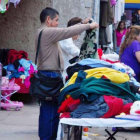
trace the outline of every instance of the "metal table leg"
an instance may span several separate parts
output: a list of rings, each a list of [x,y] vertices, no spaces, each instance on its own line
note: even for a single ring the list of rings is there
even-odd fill
[[[112,134],[106,129],[104,130],[108,133],[109,137],[108,136],[107,140],[116,140],[115,136],[114,138],[115,134],[119,131],[117,130],[113,133]]]

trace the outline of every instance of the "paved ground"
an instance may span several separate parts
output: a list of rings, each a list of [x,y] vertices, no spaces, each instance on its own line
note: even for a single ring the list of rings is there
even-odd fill
[[[38,113],[39,109],[37,105],[33,104],[27,104],[29,105],[25,105],[23,109],[20,111],[0,111],[0,140],[39,140],[38,135],[37,137],[37,132],[38,126],[37,128],[38,122]]]
[[[38,118],[39,108],[37,104],[33,103],[34,104],[26,104],[22,110],[20,111],[0,111],[0,140],[39,140],[38,135],[37,137],[38,123]],[[134,133],[126,132],[124,133],[120,132],[116,135],[116,139],[119,140],[139,140],[140,138],[140,131],[138,132],[132,132]],[[94,140],[105,140],[107,139],[107,135],[104,130],[106,128],[93,128],[89,131],[91,131],[91,133],[96,133],[100,135],[98,136],[92,136],[90,137]]]

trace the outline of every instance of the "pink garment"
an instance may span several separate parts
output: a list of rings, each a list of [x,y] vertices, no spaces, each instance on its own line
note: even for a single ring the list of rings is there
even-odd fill
[[[112,6],[116,5],[116,0],[111,0],[111,4]]]
[[[30,70],[28,71],[30,75],[38,72],[34,69],[34,68],[32,64],[30,66]]]
[[[20,67],[18,70],[18,72],[24,72],[25,71],[24,67]]]
[[[27,89],[28,88],[29,88],[31,83],[30,82],[30,76],[28,76],[24,81],[24,83]]]
[[[116,30],[117,43],[117,47],[120,47],[122,38],[126,33],[127,31],[125,28],[124,30],[121,34],[120,32]]]
[[[30,75],[30,76],[26,77],[25,81],[24,79],[24,84],[26,88],[29,88],[31,83],[30,82],[30,81],[31,75],[37,72],[34,68],[33,65],[30,65],[30,70],[28,71]]]

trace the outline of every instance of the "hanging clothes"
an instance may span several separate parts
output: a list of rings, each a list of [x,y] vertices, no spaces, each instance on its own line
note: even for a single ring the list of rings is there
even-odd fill
[[[9,0],[9,3],[13,3],[15,7],[19,4],[21,0]]]
[[[1,13],[5,13],[7,9],[8,0],[0,0],[0,11]]]
[[[11,2],[12,3],[13,3],[15,7],[18,5],[21,0],[0,0],[0,11],[1,13],[5,13],[7,10]]]
[[[116,0],[111,0],[111,4],[112,6],[116,5],[117,1],[116,3]]]
[[[106,27],[111,24],[113,23],[113,18],[114,20],[112,8],[110,1],[111,0],[103,1],[105,0],[101,0],[100,7],[100,26],[102,27]]]
[[[113,23],[114,19],[113,12],[113,8],[111,4],[111,0],[101,0],[100,5],[100,21],[99,36],[99,45],[107,45],[111,43],[111,35],[109,29],[110,31],[109,26],[109,25]]]
[[[87,31],[86,32],[86,36],[85,34],[84,42],[81,47],[80,54],[79,58],[82,60],[82,59],[89,58],[95,58],[93,59],[98,58],[97,48],[96,39],[96,30],[89,30]]]
[[[117,23],[120,21],[121,21],[121,16],[123,15],[124,11],[125,7],[124,9],[125,5],[125,0],[118,0],[116,5],[115,6],[115,11],[114,22]]]
[[[107,45],[108,43],[106,29],[106,27],[100,27],[99,30],[99,45]]]

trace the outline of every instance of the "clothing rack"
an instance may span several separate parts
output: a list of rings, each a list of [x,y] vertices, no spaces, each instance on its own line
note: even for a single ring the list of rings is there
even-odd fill
[[[98,0],[94,0],[93,3],[92,17],[95,21],[96,22],[99,24],[99,20],[100,10],[100,1]],[[97,48],[99,48],[99,29],[100,28],[96,29],[96,40]]]

